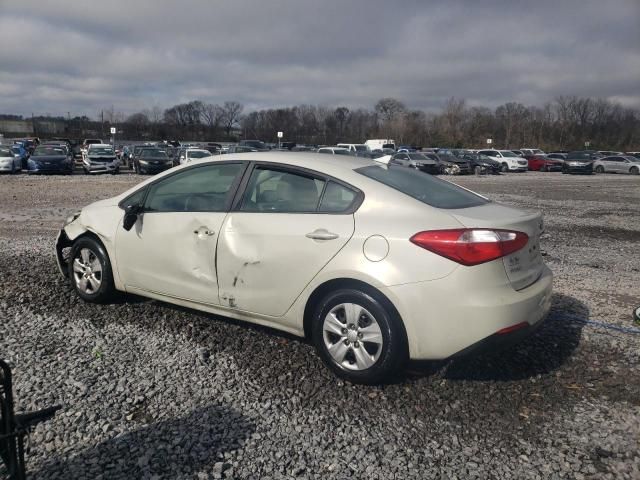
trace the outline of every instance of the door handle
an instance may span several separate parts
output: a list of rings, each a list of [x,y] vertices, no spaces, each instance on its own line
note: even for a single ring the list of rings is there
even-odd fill
[[[338,234],[330,232],[325,229],[318,229],[314,231],[306,234],[305,237],[316,240],[332,240],[338,238],[339,236]]]
[[[202,235],[211,236],[215,235],[215,232],[211,231],[205,227],[201,227],[200,229],[197,229],[192,232],[196,235]]]

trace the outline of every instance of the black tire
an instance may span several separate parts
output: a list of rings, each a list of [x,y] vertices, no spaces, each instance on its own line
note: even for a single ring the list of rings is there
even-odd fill
[[[638,167],[632,167],[629,172],[633,175],[637,175],[640,174],[640,171]]]
[[[544,165],[542,167],[541,165],[540,171],[543,172],[548,172],[548,168]]]
[[[103,245],[92,237],[82,237],[75,241],[71,249],[69,267],[69,276],[72,286],[80,297],[87,302],[94,303],[106,303],[110,301],[116,292],[113,279],[112,269],[108,255]],[[92,292],[85,291],[79,286],[74,269],[74,261],[77,259],[82,262],[82,250],[89,250],[92,255],[89,259],[98,261],[101,267],[99,288]]]
[[[140,173],[138,165],[134,160],[133,165],[133,167],[134,173],[139,175]]]
[[[406,334],[401,320],[389,302],[380,295],[355,289],[345,288],[328,293],[318,304],[314,314],[312,336],[313,342],[320,356],[326,365],[338,376],[353,383],[366,384],[379,384],[387,380],[394,374],[398,374],[408,358],[408,351]],[[344,303],[352,303],[365,308],[374,318],[380,328],[383,341],[380,353],[376,361],[370,367],[360,370],[353,370],[346,368],[335,361],[329,352],[324,340],[323,329],[324,319],[333,308]],[[366,348],[363,342],[359,348]]]
[[[595,172],[599,174],[603,174],[605,172],[603,166],[600,165],[595,168]]]
[[[509,171],[509,168],[507,163],[502,163],[501,168],[501,172],[506,173]]]
[[[482,175],[482,167],[478,165],[474,167],[474,174],[477,175]]]

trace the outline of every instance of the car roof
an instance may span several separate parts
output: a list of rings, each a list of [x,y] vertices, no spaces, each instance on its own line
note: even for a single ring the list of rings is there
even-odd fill
[[[112,145],[110,144],[92,144],[88,146],[90,147],[88,148],[99,147],[112,147]]]

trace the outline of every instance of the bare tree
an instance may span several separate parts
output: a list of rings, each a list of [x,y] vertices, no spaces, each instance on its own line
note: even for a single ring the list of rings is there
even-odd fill
[[[227,138],[231,137],[231,131],[234,126],[238,124],[242,116],[242,112],[244,108],[243,105],[238,102],[234,101],[226,101],[222,107],[223,113],[221,119],[222,123],[224,126]]]

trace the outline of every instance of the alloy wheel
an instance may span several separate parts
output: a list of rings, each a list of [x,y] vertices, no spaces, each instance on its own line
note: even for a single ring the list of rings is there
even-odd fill
[[[379,358],[383,347],[383,336],[378,322],[370,312],[360,305],[353,303],[343,303],[335,306],[328,312],[323,321],[323,336],[324,344],[334,362],[341,367],[348,370],[364,370],[373,366]]]
[[[97,293],[100,288],[102,281],[102,266],[99,259],[93,251],[88,248],[81,248],[78,252],[73,260],[73,274],[76,287],[84,293],[92,295]]]

